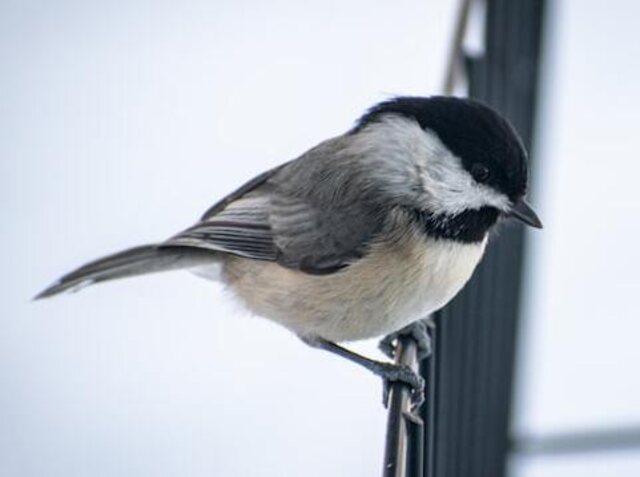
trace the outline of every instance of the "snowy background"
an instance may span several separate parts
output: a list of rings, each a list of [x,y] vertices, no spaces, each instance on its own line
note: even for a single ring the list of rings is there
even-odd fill
[[[378,379],[343,361],[307,347],[278,326],[247,315],[217,285],[181,272],[107,284],[56,299],[33,303],[29,299],[58,276],[92,258],[130,246],[163,239],[193,223],[209,205],[257,173],[296,156],[324,138],[344,132],[366,107],[393,94],[438,93],[456,4],[450,0],[342,1],[144,1],[0,0],[0,179],[2,278],[0,329],[0,476],[372,476],[380,473],[385,420]],[[640,425],[640,357],[637,295],[640,290],[636,184],[640,116],[637,1],[559,0],[549,10],[547,66],[537,148],[539,168],[532,194],[546,229],[531,236],[532,251],[515,426],[518,434],[540,436],[561,432]],[[512,464],[515,477],[623,477],[640,474],[640,451],[559,457],[518,458]],[[362,343],[356,348],[374,355],[375,343]]]

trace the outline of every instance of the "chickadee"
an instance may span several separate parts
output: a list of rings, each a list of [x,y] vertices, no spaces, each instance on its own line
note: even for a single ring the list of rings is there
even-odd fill
[[[223,282],[252,312],[281,324],[309,344],[345,356],[388,380],[402,380],[419,391],[423,383],[410,369],[360,356],[335,343],[387,335],[411,324],[446,305],[468,281],[484,253],[489,232],[502,217],[512,217],[538,229],[543,226],[532,208],[524,201],[528,181],[527,154],[516,132],[506,120],[486,105],[468,99],[441,97],[399,97],[374,105],[347,133],[324,141],[297,158],[259,175],[211,207],[196,224],[163,242],[136,247],[92,262],[66,275],[35,298],[42,298],[94,283],[166,270],[187,269]]]

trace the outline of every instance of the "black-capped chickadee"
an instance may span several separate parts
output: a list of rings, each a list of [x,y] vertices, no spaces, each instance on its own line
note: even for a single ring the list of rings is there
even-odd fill
[[[92,262],[68,274],[38,295],[37,299],[98,282],[166,270],[187,269],[222,281],[252,312],[283,325],[312,346],[323,348],[355,361],[387,379],[401,380],[418,389],[422,382],[410,369],[365,358],[335,344],[390,334],[434,312],[451,300],[470,278],[485,249],[489,232],[501,217],[513,217],[533,227],[541,228],[540,220],[524,200],[528,179],[526,152],[515,130],[497,112],[476,101],[452,97],[399,97],[378,104],[365,113],[348,133],[325,141],[290,162],[258,175],[209,209],[197,224],[163,242],[133,248]]]

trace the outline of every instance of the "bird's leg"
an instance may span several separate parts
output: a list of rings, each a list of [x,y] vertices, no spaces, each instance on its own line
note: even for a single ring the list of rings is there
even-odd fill
[[[317,337],[300,337],[304,342],[312,347],[325,350],[349,360],[367,369],[382,378],[384,383],[383,405],[387,406],[389,382],[400,382],[410,387],[413,405],[419,407],[424,401],[424,379],[421,377],[408,366],[378,361],[365,357],[327,340]]]
[[[433,329],[434,323],[430,317],[425,319],[416,321],[401,329],[388,335],[380,341],[379,348],[385,355],[393,359],[395,356],[395,342],[399,336],[410,336],[415,340],[418,346],[418,359],[423,360],[431,354],[431,339],[428,332],[429,328]]]

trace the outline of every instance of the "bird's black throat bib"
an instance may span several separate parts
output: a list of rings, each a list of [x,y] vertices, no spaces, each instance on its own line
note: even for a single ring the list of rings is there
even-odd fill
[[[476,243],[482,241],[491,227],[496,224],[500,212],[496,208],[487,206],[479,209],[471,210],[466,210],[457,214],[452,215],[442,214],[435,214],[427,211],[419,210],[413,210],[413,218],[417,226],[427,235],[432,238],[453,240],[462,243]]]

